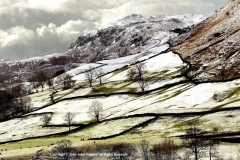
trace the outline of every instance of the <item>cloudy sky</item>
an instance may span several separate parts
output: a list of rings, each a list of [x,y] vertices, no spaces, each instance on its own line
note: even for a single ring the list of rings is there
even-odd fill
[[[74,41],[83,33],[106,25],[132,13],[141,14],[144,16],[159,15],[194,14],[203,14],[207,16],[212,14],[216,10],[227,4],[228,0],[45,0],[0,0],[0,59],[6,59],[15,60],[27,58],[35,56],[41,56],[54,53],[64,53],[72,42]]]

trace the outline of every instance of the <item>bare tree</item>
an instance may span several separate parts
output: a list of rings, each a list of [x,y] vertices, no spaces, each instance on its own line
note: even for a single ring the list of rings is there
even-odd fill
[[[138,148],[141,158],[141,159],[146,160],[150,160],[150,145],[148,141],[144,140],[143,140],[138,144]]]
[[[22,94],[23,88],[24,88],[22,84],[17,84],[13,85],[8,85],[6,89],[13,95],[17,97],[20,97]]]
[[[135,64],[134,67],[129,69],[127,73],[127,75],[128,79],[132,80],[136,78],[138,79],[136,80],[143,80],[145,75],[146,75],[147,71],[144,63],[137,63],[139,64]]]
[[[145,92],[146,88],[150,87],[149,86],[148,83],[146,79],[139,79],[138,82],[138,84],[142,92]]]
[[[46,80],[47,82],[47,77],[45,72],[41,71],[40,71],[36,73],[35,74],[36,79],[39,84],[39,86],[41,86],[43,92],[43,87],[44,87]]]
[[[51,103],[54,103],[55,102],[54,97],[54,93],[51,93],[50,95],[50,99]]]
[[[130,158],[132,159],[136,158],[133,156],[135,156],[134,154],[136,153],[136,149],[133,145],[126,143],[119,143],[121,144],[116,144],[112,147],[112,151],[111,152],[115,155],[114,158],[114,159],[121,160],[129,160]]]
[[[73,87],[74,86],[76,81],[72,79],[71,75],[70,75],[66,73],[62,74],[58,76],[56,81],[55,82],[59,84],[63,84],[63,89],[67,89]]]
[[[20,98],[16,98],[16,99],[13,103],[15,107],[16,108],[21,112],[26,112],[30,111],[31,105],[31,101],[30,97],[18,97]]]
[[[192,154],[193,153],[189,150],[186,150],[183,155],[179,156],[178,159],[181,160],[190,160],[190,158]]]
[[[64,74],[62,78],[63,82],[64,89],[70,88],[74,86],[75,82],[76,81],[72,80],[72,77],[68,74]]]
[[[173,140],[169,139],[165,139],[163,142],[155,145],[153,147],[151,150],[151,151],[154,155],[154,159],[157,160],[173,160],[177,159],[177,146],[174,142]]]
[[[87,81],[88,82],[90,87],[92,87],[93,78],[95,73],[95,72],[92,66],[89,66],[88,70],[85,72],[85,77]]]
[[[47,77],[45,73],[46,72],[40,71],[39,72],[35,72],[29,79],[29,81],[34,89],[37,91],[35,92],[38,92],[38,88],[41,87],[43,92],[43,88],[45,84],[46,80],[47,82]]]
[[[102,84],[102,77],[104,74],[103,70],[101,69],[103,68],[99,68],[97,71],[97,75],[99,80],[99,84]]]
[[[190,150],[191,156],[192,154],[195,158],[195,160],[197,160],[201,157],[203,156],[206,151],[206,147],[207,147],[206,141],[202,138],[203,134],[202,130],[199,127],[200,121],[198,120],[193,120],[188,123],[188,129],[187,129],[185,134],[183,138],[183,146],[184,146]]]
[[[24,112],[26,112],[30,111],[31,105],[31,98],[29,97],[23,97],[25,98],[20,98],[21,102],[21,106]]]
[[[144,76],[147,72],[146,68],[144,63],[139,63],[135,65],[135,69],[137,74],[137,77],[140,79],[138,80],[142,80],[144,77]]]
[[[53,149],[50,155],[51,155],[51,158],[55,159],[68,160],[76,158],[76,155],[72,153],[77,153],[77,150],[73,147],[72,146],[72,142],[69,140],[65,139],[58,142],[57,141],[57,146]]]
[[[127,73],[127,76],[129,80],[133,80],[136,75],[136,71],[135,68],[130,68]]]
[[[212,160],[213,157],[217,157],[218,155],[217,149],[216,148],[219,143],[218,141],[212,140],[207,140],[207,144],[206,144],[208,149],[209,155],[210,160]]]
[[[89,112],[88,110],[89,115],[93,117],[97,123],[98,122],[99,122],[101,116],[102,108],[102,103],[101,103],[98,101],[93,101],[90,107],[89,108]]]
[[[45,126],[47,126],[49,123],[51,119],[51,116],[46,115],[48,114],[43,114],[45,115],[41,118],[43,119],[41,119]]]
[[[64,121],[68,124],[69,130],[70,132],[70,127],[73,122],[74,122],[75,114],[70,112],[67,112],[64,117]]]
[[[16,115],[19,115],[20,112],[21,114],[30,110],[31,105],[31,101],[30,97],[26,96],[26,97],[23,96],[21,91],[19,89],[22,87],[18,88],[20,87],[9,86],[11,87],[5,87],[0,89],[0,120],[6,120]]]

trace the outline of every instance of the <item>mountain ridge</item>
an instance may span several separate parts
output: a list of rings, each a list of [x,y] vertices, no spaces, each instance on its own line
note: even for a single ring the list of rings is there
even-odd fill
[[[240,9],[239,0],[229,1],[229,3],[218,12],[217,12],[212,16],[201,22],[194,27],[189,32],[174,38],[169,41],[172,47],[173,51],[177,53],[181,56],[184,61],[190,64],[190,68],[188,72],[188,76],[194,81],[199,83],[203,82],[218,81],[223,81],[228,80],[235,79],[240,77],[240,62],[239,60],[240,56],[239,52],[240,46],[239,38],[240,30],[239,19],[240,21]]]
[[[27,81],[30,76],[35,72],[41,70],[46,71],[50,77],[54,76],[58,72],[65,72],[77,67],[82,63],[95,62],[101,60],[112,59],[138,53],[157,45],[161,45],[167,42],[171,38],[176,36],[180,33],[175,29],[181,30],[185,27],[190,27],[206,17],[199,15],[188,15],[166,16],[160,16],[144,17],[141,15],[133,14],[117,21],[109,26],[85,33],[72,43],[66,52],[58,54],[39,57],[35,57],[28,59],[16,61],[0,61],[0,69],[2,80],[0,79],[1,83],[10,78],[11,81],[20,80]]]

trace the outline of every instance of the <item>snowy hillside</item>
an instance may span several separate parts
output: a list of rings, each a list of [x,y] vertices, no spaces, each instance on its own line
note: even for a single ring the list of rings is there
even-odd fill
[[[176,29],[180,29],[194,25],[205,19],[205,17],[200,15],[190,15],[168,16],[164,16],[144,17],[140,15],[133,14],[122,19],[114,23],[110,26],[93,31],[82,35],[73,43],[71,45],[66,53],[75,55],[79,59],[84,62],[92,62],[104,59],[110,59],[135,54],[145,49],[150,48],[156,45],[161,45],[167,42],[171,38],[179,35],[173,31]]]
[[[180,54],[183,59],[188,63],[192,65],[188,73],[189,77],[193,80],[197,82],[202,82],[230,80],[235,79],[240,77],[240,51],[239,53],[240,45],[240,22],[240,9],[239,0],[230,0],[228,4],[219,11],[212,16],[197,25],[191,29],[191,31],[178,37],[176,37],[171,41],[171,45],[174,46],[174,51]]]
[[[79,146],[79,139],[85,139],[80,145],[89,145],[96,143],[102,145],[108,142],[112,143],[128,141],[132,139],[131,143],[136,143],[143,138],[147,140],[152,144],[157,143],[155,139],[172,138],[180,142],[178,136],[183,135],[187,126],[186,122],[196,119],[202,120],[201,127],[211,136],[216,136],[226,142],[231,141],[227,134],[234,134],[230,137],[236,140],[239,136],[240,120],[238,116],[240,103],[239,94],[239,89],[240,79],[228,82],[196,84],[192,83],[184,76],[189,66],[181,60],[180,56],[170,51],[168,43],[152,47],[134,55],[108,60],[97,61],[95,63],[83,64],[79,67],[67,72],[76,82],[75,88],[61,89],[61,85],[56,85],[54,89],[49,89],[46,85],[43,92],[31,94],[32,103],[31,107],[32,111],[18,118],[15,118],[5,122],[0,123],[3,129],[0,133],[0,149],[5,150],[2,154],[3,157],[12,157],[12,152],[15,155],[20,155],[19,148],[27,155],[36,153],[38,151],[47,156],[46,152],[50,151],[57,142],[64,138],[68,139],[74,142],[74,146]],[[139,86],[138,81],[130,80],[127,75],[128,71],[136,65],[143,63],[147,72],[144,76],[148,82],[148,86],[143,93]],[[99,123],[95,123],[89,113],[89,109],[91,104],[96,101],[102,104],[101,119]],[[93,87],[89,87],[85,75],[90,66],[96,71],[100,69],[103,73],[102,80],[102,84],[99,84],[98,76],[94,74],[93,81]],[[240,145],[236,144],[221,143],[218,150],[221,154],[226,150],[233,148],[230,153],[237,153]],[[71,126],[71,132],[69,132],[64,118],[67,112],[74,113],[74,125]],[[44,115],[49,115],[51,119],[47,127],[44,127],[43,119]],[[51,102],[50,95],[54,93],[55,102]],[[219,129],[213,133],[214,127]],[[8,143],[13,140],[17,142]]]
[[[66,139],[72,142],[72,146],[78,149],[79,153],[86,152],[112,152],[105,146],[126,143],[136,146],[143,140],[148,141],[151,149],[152,146],[170,138],[176,142],[178,156],[182,156],[186,148],[182,143],[183,135],[187,133],[190,122],[199,121],[198,127],[202,130],[202,137],[198,135],[192,139],[201,138],[205,141],[210,140],[219,142],[215,150],[219,157],[223,159],[233,158],[237,159],[240,148],[239,140],[240,136],[240,97],[240,84],[239,73],[234,69],[234,80],[228,79],[227,83],[216,71],[214,67],[221,70],[222,58],[226,58],[224,50],[229,47],[231,64],[226,64],[225,68],[238,67],[238,41],[237,36],[238,30],[232,34],[232,27],[225,24],[235,21],[231,18],[221,19],[215,23],[214,16],[220,15],[230,8],[235,6],[236,15],[232,14],[233,19],[238,13],[237,1],[233,1],[218,13],[197,25],[205,17],[193,15],[144,17],[134,14],[126,17],[107,27],[87,33],[79,37],[69,48],[63,57],[56,55],[44,58],[44,63],[38,58],[22,61],[27,63],[28,73],[32,70],[41,70],[53,73],[52,86],[44,84],[41,90],[32,92],[23,96],[32,98],[30,108],[27,112],[13,116],[8,120],[0,123],[0,157],[16,159],[20,157],[24,159],[51,159],[50,154],[62,139]],[[222,34],[224,25],[226,33],[228,38],[216,38],[209,41],[208,36],[213,34],[211,23],[216,24],[215,28]],[[212,77],[223,80],[218,82],[194,83],[194,80],[208,79],[210,73]],[[219,50],[219,55],[213,54],[203,51],[206,46],[210,51]],[[93,114],[93,105],[98,105],[99,115]],[[34,83],[24,83],[24,87],[33,88]],[[203,154],[201,159],[209,159],[209,154]],[[73,85],[65,87],[68,79]],[[72,115],[71,123],[66,115]],[[58,71],[64,71],[59,74],[54,74]],[[60,60],[62,64],[54,64]],[[43,121],[47,117],[49,121]],[[210,30],[205,32],[204,28]],[[237,50],[232,50],[235,46]],[[190,155],[190,159],[195,156]]]

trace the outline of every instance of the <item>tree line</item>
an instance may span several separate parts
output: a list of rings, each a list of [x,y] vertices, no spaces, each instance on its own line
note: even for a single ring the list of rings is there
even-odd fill
[[[31,104],[31,100],[29,97],[25,96],[26,94],[25,88],[20,84],[10,84],[5,87],[2,87],[0,90],[0,119],[1,121],[10,119],[11,118],[20,114],[26,113],[30,111]]]

